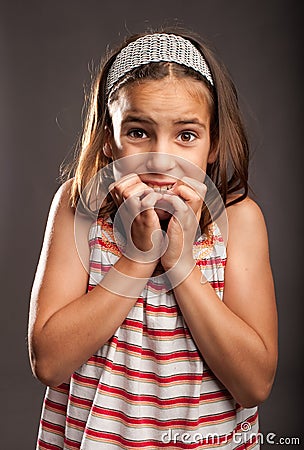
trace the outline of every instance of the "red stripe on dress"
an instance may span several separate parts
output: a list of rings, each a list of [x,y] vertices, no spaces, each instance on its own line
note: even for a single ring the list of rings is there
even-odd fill
[[[62,383],[62,384],[56,387],[51,387],[52,391],[55,391],[60,393],[67,394],[69,393],[70,385],[69,383]]]
[[[74,440],[68,439],[70,438],[65,437],[64,442],[64,449],[71,450],[79,450],[81,445],[81,443]]]
[[[213,257],[206,259],[196,260],[196,265],[199,266],[208,267],[210,268],[215,267],[219,267],[223,266],[223,259],[220,257]]]
[[[51,444],[46,442],[41,439],[39,439],[37,443],[38,443],[38,448],[41,450],[62,450],[62,449],[61,445],[60,447],[56,445]]]
[[[143,324],[143,322],[130,319],[126,318],[122,325],[123,326],[135,328],[139,330],[143,330],[146,334],[158,337],[170,337],[183,336],[188,335],[188,331],[186,328],[182,327],[177,328],[173,330],[152,329]]]
[[[63,436],[64,434],[65,427],[61,425],[51,422],[44,420],[46,419],[41,419],[41,421],[40,422],[43,429],[48,430],[56,434],[58,434]]]
[[[186,328],[182,327],[177,328],[173,330],[168,330],[156,329],[148,328],[145,324],[143,327],[143,331],[148,335],[158,337],[168,337],[189,336],[188,330]]]
[[[116,350],[122,349],[127,352],[131,352],[139,354],[139,355],[153,357],[156,361],[161,361],[165,360],[166,361],[184,358],[185,359],[194,359],[201,360],[199,353],[195,350],[191,351],[177,351],[173,353],[168,353],[164,354],[158,353],[152,350],[134,345],[128,343],[123,341],[118,341],[117,343]]]
[[[218,281],[209,281],[210,285],[214,288],[213,289],[223,290],[224,288],[224,282]]]
[[[85,426],[86,426],[86,422],[79,419],[74,418],[70,416],[67,416],[66,420],[69,425],[74,428],[81,429],[79,430],[84,430]]]
[[[146,309],[147,312],[158,313],[172,314],[179,315],[179,308],[175,305],[165,306],[155,305],[151,305],[147,304],[145,309]]]
[[[92,405],[92,400],[87,399],[78,397],[72,394],[69,396],[69,401],[75,406],[85,409],[90,409]]]
[[[123,412],[94,405],[92,410],[95,415],[103,416],[107,419],[111,419],[118,420],[122,422],[127,426],[129,425],[134,426],[141,425],[148,426],[150,425],[160,429],[169,429],[171,428],[184,427],[186,431],[189,428],[191,428],[193,432],[193,427],[197,428],[198,426],[203,425],[207,422],[209,424],[214,424],[221,423],[224,421],[230,420],[235,417],[235,410],[228,411],[224,413],[205,416],[199,417],[193,420],[187,419],[180,419],[180,418],[168,420],[159,420],[155,418],[149,417],[144,416],[139,418],[135,417],[128,416]]]
[[[76,383],[88,385],[86,386],[96,389],[98,385],[99,380],[94,378],[84,376],[76,372],[75,371],[72,375],[72,379],[75,380]]]
[[[180,382],[184,381],[189,382],[196,382],[194,381],[201,382],[202,380],[202,374],[187,374],[189,373],[182,374],[163,376],[158,375],[153,372],[149,372],[137,370],[133,370],[125,366],[114,363],[111,362],[111,368],[113,372],[124,374],[131,377],[154,382],[161,384],[172,384],[176,382]]]
[[[48,398],[46,398],[44,403],[47,409],[49,409],[57,412],[61,414],[65,414],[66,412],[67,407],[66,404],[64,404],[58,403],[53,401]]]
[[[100,391],[108,393],[110,395],[117,396],[125,399],[131,402],[138,403],[155,404],[159,406],[170,406],[174,404],[179,404],[179,403],[187,401],[188,404],[197,404],[201,401],[199,397],[178,397],[166,399],[162,399],[154,395],[135,394],[126,390],[122,388],[109,386],[104,383],[100,383],[99,388]]]

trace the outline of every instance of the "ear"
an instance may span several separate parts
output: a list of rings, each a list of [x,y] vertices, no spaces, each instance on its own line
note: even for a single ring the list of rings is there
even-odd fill
[[[108,158],[112,158],[112,133],[109,127],[107,126],[106,126],[104,131],[105,135],[105,139],[103,147],[103,151],[104,155],[108,157]]]
[[[103,151],[104,155],[108,157],[108,158],[112,158],[112,149],[109,143],[107,142],[105,142],[103,147]]]

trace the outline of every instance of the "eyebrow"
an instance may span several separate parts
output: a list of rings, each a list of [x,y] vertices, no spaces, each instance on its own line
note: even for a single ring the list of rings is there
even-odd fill
[[[156,122],[151,118],[150,118],[143,116],[132,115],[128,115],[123,119],[122,123],[125,124],[130,122],[135,123],[139,123],[156,124]],[[197,125],[203,128],[206,128],[206,124],[200,121],[199,119],[194,117],[195,118],[177,119],[173,121],[174,125],[185,125],[192,124]]]
[[[190,119],[186,119],[182,120],[182,119],[174,121],[174,124],[178,124],[182,125],[193,124],[198,125],[203,128],[206,128],[206,124],[200,121],[199,119],[195,118],[188,118]]]
[[[156,122],[152,119],[148,118],[144,116],[127,115],[122,121],[123,124],[131,122],[136,123],[142,123],[155,124]]]

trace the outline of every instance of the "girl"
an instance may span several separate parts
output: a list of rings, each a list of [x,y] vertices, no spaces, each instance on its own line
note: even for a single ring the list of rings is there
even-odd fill
[[[277,357],[277,324],[274,290],[269,260],[266,228],[260,208],[247,196],[248,145],[240,117],[235,89],[225,70],[217,61],[209,49],[191,36],[168,32],[133,36],[108,58],[99,72],[93,85],[81,147],[73,175],[58,189],[51,207],[43,246],[32,291],[29,327],[30,358],[34,375],[47,386],[36,449],[117,449],[146,448],[197,449],[215,447],[226,449],[259,448],[257,405],[267,399],[274,379]],[[213,211],[206,200],[213,183],[224,207],[230,229],[226,246],[223,229],[215,222],[223,216],[218,205]]]

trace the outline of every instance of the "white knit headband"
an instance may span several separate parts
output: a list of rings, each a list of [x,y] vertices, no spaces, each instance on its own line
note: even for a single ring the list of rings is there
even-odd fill
[[[106,94],[108,95],[115,84],[126,74],[139,66],[153,62],[174,62],[191,68],[198,72],[205,77],[213,87],[214,84],[210,70],[203,56],[191,42],[179,36],[172,34],[154,34],[141,37],[124,47],[113,62],[108,74],[106,86]]]

